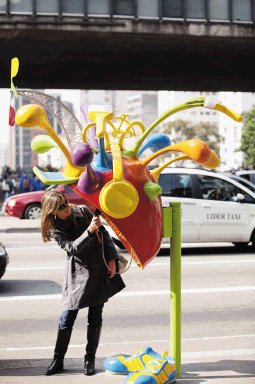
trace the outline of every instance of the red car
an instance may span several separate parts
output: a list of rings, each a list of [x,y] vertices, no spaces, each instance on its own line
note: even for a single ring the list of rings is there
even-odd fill
[[[41,202],[42,198],[45,193],[45,189],[41,191],[37,191],[18,194],[9,197],[3,205],[3,211],[6,215],[18,217],[21,219],[36,219],[41,217]],[[68,200],[72,203],[79,205],[84,205],[84,199],[66,186],[62,185],[55,185],[47,188],[46,191],[51,190],[56,190],[65,194]]]

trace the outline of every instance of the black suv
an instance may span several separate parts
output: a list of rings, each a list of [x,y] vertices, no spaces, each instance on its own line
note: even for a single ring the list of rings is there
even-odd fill
[[[3,243],[0,242],[0,280],[4,274],[6,270],[7,264],[9,263],[9,259],[8,254]]]

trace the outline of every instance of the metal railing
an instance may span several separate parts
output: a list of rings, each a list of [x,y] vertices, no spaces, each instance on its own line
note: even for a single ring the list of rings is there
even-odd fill
[[[135,0],[82,0],[74,2],[67,0],[1,0],[0,5],[0,16],[6,16],[10,18],[13,16],[30,16],[33,18],[47,16],[54,16],[63,21],[68,20],[68,17],[81,18],[85,20],[91,17],[102,17],[110,19],[121,17],[130,18],[138,21],[141,19],[151,19],[160,21],[169,20],[185,22],[191,21],[213,23],[217,22],[240,23],[255,23],[255,0],[244,0],[240,1],[230,0]]]

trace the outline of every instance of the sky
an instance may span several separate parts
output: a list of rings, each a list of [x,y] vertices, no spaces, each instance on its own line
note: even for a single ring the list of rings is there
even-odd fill
[[[0,144],[5,143],[9,141],[9,123],[8,125],[9,117],[10,93],[10,89],[0,89],[0,123],[1,121],[0,128]],[[80,122],[81,121],[80,112],[80,90],[68,90],[54,89],[48,90],[47,89],[43,92],[50,95],[56,94],[60,94],[62,102],[68,101],[74,103],[74,113]]]

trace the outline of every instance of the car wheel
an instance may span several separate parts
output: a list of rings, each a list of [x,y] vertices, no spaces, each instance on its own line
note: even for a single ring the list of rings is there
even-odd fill
[[[252,248],[255,249],[255,230],[254,230],[251,236],[251,238]]]
[[[5,262],[4,265],[1,266],[0,271],[0,280],[4,274],[5,273],[7,264]]]
[[[244,249],[248,246],[248,242],[240,242],[236,243],[233,243],[236,248],[236,249],[240,250],[239,249],[241,250]]]
[[[40,204],[30,204],[25,210],[24,214],[24,218],[27,219],[36,219],[41,218],[42,209]]]

